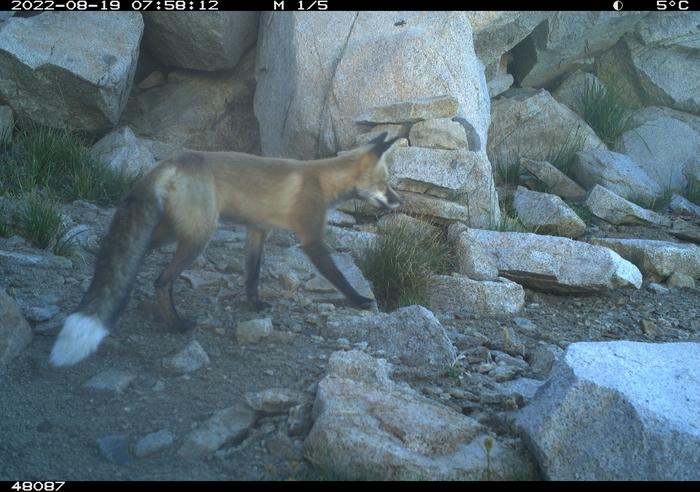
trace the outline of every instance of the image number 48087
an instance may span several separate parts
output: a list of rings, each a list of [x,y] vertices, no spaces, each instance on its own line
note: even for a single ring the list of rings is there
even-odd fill
[[[60,490],[65,483],[64,481],[40,481],[34,482],[28,481],[18,482],[20,481],[14,483],[11,487],[12,490],[20,492],[40,492],[38,491],[54,492]]]

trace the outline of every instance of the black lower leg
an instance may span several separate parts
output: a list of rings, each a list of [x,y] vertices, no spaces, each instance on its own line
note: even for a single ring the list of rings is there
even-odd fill
[[[271,305],[260,300],[258,287],[263,253],[263,246],[267,231],[255,228],[249,228],[246,241],[246,277],[245,282],[246,294],[248,301],[255,310],[261,310],[269,307]]]
[[[373,299],[360,295],[349,283],[333,261],[325,245],[322,242],[318,241],[309,244],[302,247],[305,252],[319,272],[330,282],[354,304],[358,307],[365,309],[369,309],[373,306],[375,301]]]

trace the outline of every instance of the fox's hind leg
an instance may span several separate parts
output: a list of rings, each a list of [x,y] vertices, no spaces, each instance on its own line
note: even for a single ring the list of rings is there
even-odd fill
[[[181,317],[177,312],[174,304],[173,295],[173,283],[185,269],[189,267],[204,249],[208,241],[206,240],[193,241],[185,240],[178,243],[175,253],[171,261],[154,283],[157,302],[161,317],[170,329],[174,331],[187,331],[193,329],[196,324],[195,322]]]
[[[260,300],[258,290],[260,271],[263,253],[263,248],[264,242],[269,233],[269,230],[251,226],[247,230],[246,245],[245,249],[246,253],[245,265],[246,273],[245,284],[246,290],[246,294],[248,301],[255,310],[262,310],[270,307],[270,304]]]

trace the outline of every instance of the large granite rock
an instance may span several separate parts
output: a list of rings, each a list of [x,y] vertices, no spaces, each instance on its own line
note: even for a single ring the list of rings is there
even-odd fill
[[[610,342],[583,342],[570,345],[561,361],[556,366],[549,381],[537,392],[533,401],[520,412],[517,422],[546,477],[551,480],[700,480],[700,426],[700,366],[696,363],[700,358],[700,343],[675,343],[657,344],[622,341]]]
[[[212,71],[229,69],[234,67],[248,48],[254,44],[257,38],[258,12],[234,11],[208,12],[150,12],[143,14],[146,26],[144,41],[150,52],[163,64],[181,68]]]
[[[306,159],[330,155],[353,146],[355,136],[364,131],[354,120],[372,107],[420,98],[445,95],[452,96],[459,102],[458,116],[462,116],[476,128],[481,140],[485,141],[489,122],[490,106],[483,66],[474,53],[471,28],[465,12],[271,12],[262,14],[256,74],[255,113],[260,123],[262,154]]]
[[[524,291],[521,285],[503,278],[498,278],[494,280],[474,280],[462,275],[452,274],[454,275],[436,275],[431,277],[428,295],[431,309],[442,313],[465,311],[486,315],[514,314],[520,311],[524,305]]]
[[[329,360],[328,373],[319,384],[313,411],[314,424],[304,443],[305,455],[330,475],[344,479],[399,480],[533,479],[538,476],[531,458],[516,442],[490,437],[491,448],[488,457],[483,447],[487,435],[483,426],[474,420],[421,395],[407,385],[394,383],[390,378],[391,367],[382,359],[375,359],[359,351],[335,352]]]
[[[637,25],[634,31],[624,36],[613,49],[601,56],[598,64],[601,77],[622,86],[626,97],[640,106],[658,105],[671,107],[684,111],[700,114],[700,44],[700,31],[697,27],[700,17],[697,12],[659,12],[648,15]]]
[[[457,354],[455,348],[447,336],[442,326],[432,312],[421,306],[414,305],[397,309],[391,313],[380,313],[369,315],[338,316],[328,322],[322,333],[326,338],[345,338],[353,342],[367,342],[372,349],[384,351],[388,358],[394,358],[404,364],[411,366],[437,369],[453,362]]]
[[[657,281],[664,280],[674,273],[684,274],[694,278],[700,278],[700,247],[692,244],[678,243],[666,241],[639,239],[594,238],[590,242],[613,249],[624,258],[632,262],[640,269],[644,276],[648,276]]]
[[[467,11],[466,13],[473,31],[474,41],[474,48],[477,55],[487,68],[487,79],[494,75],[490,69],[499,63],[502,56],[531,33],[540,24],[555,13],[554,12],[538,11]]]
[[[466,228],[458,223],[449,227],[448,235],[456,244],[459,252],[467,257],[459,259],[460,273],[471,276],[472,272],[466,269],[477,266],[482,278],[491,270],[526,287],[550,292],[573,293],[588,293],[629,286],[640,288],[643,276],[634,265],[610,249],[565,238],[527,233],[490,231]]]
[[[677,119],[667,116],[660,116],[655,119],[649,119],[643,124],[624,133],[620,138],[615,147],[616,151],[627,155],[642,167],[650,177],[664,189],[681,190],[687,185],[689,176],[700,180],[700,134],[687,124]]]
[[[92,131],[110,128],[117,124],[128,97],[136,67],[143,28],[142,15],[136,12],[47,12],[33,17],[13,17],[3,23],[0,38],[0,98],[10,105],[19,117],[25,117],[45,125]]]
[[[253,112],[253,96],[255,89],[255,81],[253,76],[254,52],[248,52],[233,71],[211,73],[177,70],[169,73],[166,84],[135,93],[131,98],[121,123],[130,126],[138,136],[158,141],[167,144],[199,150],[220,150],[259,153],[259,138],[258,123]]]
[[[663,189],[657,182],[651,179],[644,169],[626,155],[604,149],[578,152],[572,164],[572,172],[578,183],[591,190],[596,184],[600,185],[626,199],[634,199],[650,204],[663,195]]]
[[[536,160],[549,159],[559,153],[563,147],[572,146],[578,142],[581,146],[581,150],[589,150],[597,148],[604,148],[604,144],[595,133],[581,118],[568,108],[558,102],[545,90],[521,89],[511,89],[493,102],[492,113],[492,124],[490,128],[487,152],[492,164],[496,169],[503,168],[523,158]]]
[[[575,238],[580,236],[585,232],[586,224],[563,200],[556,195],[529,190],[519,186],[513,196],[513,207],[523,225],[535,228],[536,232],[540,234],[555,235]]]
[[[569,177],[547,161],[537,161],[529,159],[521,159],[520,166],[530,174],[546,186],[550,192],[560,197],[569,199],[580,200],[586,196],[586,191]]]
[[[556,78],[579,67],[584,68],[592,65],[592,57],[615,44],[620,37],[628,31],[647,14],[646,12],[584,11],[558,11],[541,24],[526,38],[512,50],[514,61],[512,70],[517,83],[522,87],[545,87],[554,82]]]
[[[627,200],[599,185],[595,185],[591,191],[586,201],[586,205],[593,214],[602,219],[613,224],[652,224],[669,227],[671,226],[671,221],[669,218],[635,204]]]

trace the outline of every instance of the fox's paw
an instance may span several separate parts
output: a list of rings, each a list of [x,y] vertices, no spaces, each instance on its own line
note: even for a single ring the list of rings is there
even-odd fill
[[[373,299],[361,296],[354,300],[353,299],[353,304],[360,309],[369,310],[373,309],[376,305],[376,301]]]
[[[249,299],[249,303],[254,311],[262,311],[268,309],[273,306],[271,304],[260,300],[261,299]]]
[[[195,329],[197,325],[197,321],[184,318],[179,318],[175,321],[169,325],[169,329],[174,332],[182,333],[186,333],[191,331]]]

